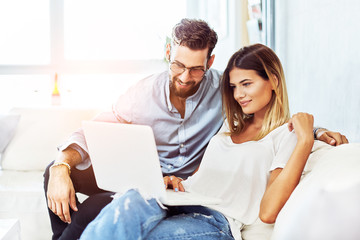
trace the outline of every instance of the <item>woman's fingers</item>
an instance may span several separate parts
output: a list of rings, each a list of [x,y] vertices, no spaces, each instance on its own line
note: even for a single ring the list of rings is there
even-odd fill
[[[166,176],[163,178],[164,180],[165,189],[167,189],[169,184],[169,178],[170,177]]]
[[[185,191],[183,185],[181,183],[182,179],[175,176],[165,176],[164,179],[165,188],[167,189],[169,188],[173,188],[175,192],[182,191],[182,192]]]
[[[181,182],[179,182],[179,191],[184,192],[185,192],[185,190]]]

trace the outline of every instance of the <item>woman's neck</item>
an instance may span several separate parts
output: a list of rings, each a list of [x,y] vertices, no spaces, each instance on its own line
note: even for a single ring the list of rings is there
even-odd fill
[[[231,137],[232,141],[237,144],[244,143],[244,142],[253,141],[259,133],[262,127],[262,125],[263,119],[257,118],[254,116],[245,121],[245,125],[242,131],[238,134],[232,134]]]
[[[263,115],[261,116],[254,114],[254,115],[250,120],[249,118],[250,122],[248,123],[249,125],[250,126],[256,128],[254,129],[258,129],[260,130],[262,128],[264,117]]]

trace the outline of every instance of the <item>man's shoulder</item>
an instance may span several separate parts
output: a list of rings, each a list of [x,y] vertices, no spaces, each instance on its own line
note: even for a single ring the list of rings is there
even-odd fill
[[[164,72],[153,74],[146,77],[138,81],[136,85],[141,86],[146,86],[151,87],[155,85],[165,85],[169,77],[168,73],[169,72],[165,71]]]
[[[149,75],[139,80],[129,89],[127,93],[130,94],[137,96],[141,95],[144,100],[144,96],[150,95],[148,96],[153,96],[155,90],[155,94],[160,94],[161,91],[164,91],[165,87],[168,82],[168,78],[169,78],[167,70],[163,72],[150,75]]]
[[[129,87],[125,93],[121,94],[118,100],[119,101],[135,102],[144,101],[148,101],[154,96],[158,96],[163,91],[164,91],[166,84],[168,81],[168,75],[166,70],[165,72],[149,75],[137,81]]]
[[[223,72],[216,69],[212,69],[212,68],[208,70],[209,75],[208,76],[208,77],[218,80],[222,77]]]
[[[207,73],[207,77],[210,81],[214,87],[218,88],[220,85],[220,83],[223,72],[215,69],[209,69]]]

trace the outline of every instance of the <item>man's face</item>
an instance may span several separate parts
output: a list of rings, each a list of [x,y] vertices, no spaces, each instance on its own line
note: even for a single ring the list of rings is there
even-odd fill
[[[177,73],[171,70],[170,71],[170,92],[176,96],[183,98],[186,98],[196,93],[203,78],[203,76],[199,77],[196,77],[190,74],[190,68],[194,69],[198,69],[207,70],[207,59],[208,49],[198,50],[192,50],[185,46],[174,46],[171,52],[171,57],[170,62],[177,65],[176,67],[186,67],[185,71],[181,73]]]

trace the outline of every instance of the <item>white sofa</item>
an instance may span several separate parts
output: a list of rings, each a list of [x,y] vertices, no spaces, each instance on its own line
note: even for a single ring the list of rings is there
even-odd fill
[[[51,231],[43,188],[43,173],[46,166],[55,158],[57,146],[62,142],[75,130],[81,126],[81,121],[90,119],[97,114],[100,110],[88,109],[69,109],[58,107],[51,108],[16,108],[11,111],[12,121],[16,121],[16,116],[20,116],[14,135],[2,156],[2,170],[0,170],[0,218],[16,218],[20,220],[21,234],[23,240],[31,239],[38,240],[51,238]],[[318,202],[317,196],[323,202],[332,202],[331,207],[335,207],[341,210],[333,214],[344,222],[348,221],[356,225],[360,222],[360,205],[345,201],[348,195],[360,202],[360,190],[354,193],[353,188],[360,189],[360,143],[344,145],[336,148],[317,142],[306,167],[302,180],[280,213],[275,224],[273,236],[273,240],[304,239],[351,239],[353,238],[335,237],[319,238],[317,234],[323,236],[325,231],[322,227],[322,222],[311,220],[316,212],[317,219],[334,217],[326,207],[311,212],[307,210],[314,208],[314,204]],[[339,224],[335,221],[337,228],[331,229],[341,233],[344,228],[348,233],[355,234],[360,240],[360,234],[356,227],[350,228],[351,224]],[[315,235],[297,238],[294,233],[301,237],[304,232]],[[348,209],[356,211],[357,215],[348,214]],[[325,190],[329,199],[321,195]],[[342,199],[335,198],[341,192]],[[5,130],[0,127],[0,133]]]

